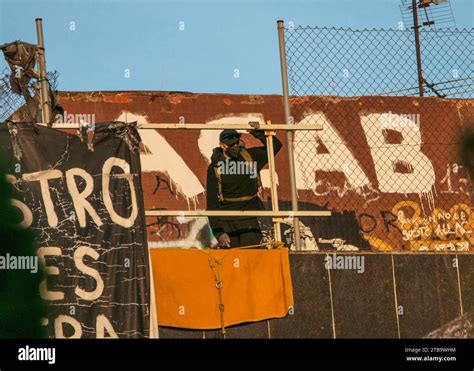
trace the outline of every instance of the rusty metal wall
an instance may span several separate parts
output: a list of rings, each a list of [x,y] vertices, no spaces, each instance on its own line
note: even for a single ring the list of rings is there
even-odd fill
[[[306,228],[305,238],[308,246],[324,251],[441,251],[472,252],[474,219],[471,201],[472,183],[458,158],[457,145],[462,129],[474,125],[474,100],[404,97],[364,97],[346,98],[305,96],[291,98],[292,107],[302,107],[294,110],[295,123],[317,120],[324,123],[324,130],[308,140],[307,133],[296,134],[297,180],[300,210],[322,209],[334,212],[331,218],[300,218]],[[78,114],[91,121],[117,120],[147,122],[229,123],[256,120],[279,123],[283,121],[282,97],[275,95],[242,95],[142,92],[108,92],[72,93],[64,92],[59,95],[59,101],[65,110],[64,121],[78,122]],[[144,131],[140,132],[144,143],[142,157],[145,204],[147,209],[163,208],[188,210],[205,208],[205,175],[212,149],[217,143],[217,131]],[[187,218],[183,224],[172,218],[148,218],[148,237],[153,246],[209,246],[211,237],[205,220]],[[280,209],[290,209],[290,195],[286,149],[282,149],[276,160]],[[260,144],[249,135],[243,135],[247,146]],[[272,225],[264,219],[263,224],[269,229]],[[267,187],[264,198],[270,196]],[[284,133],[279,133],[280,139],[284,140]]]

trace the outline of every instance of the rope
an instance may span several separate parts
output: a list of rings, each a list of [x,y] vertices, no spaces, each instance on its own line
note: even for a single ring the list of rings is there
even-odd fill
[[[222,265],[223,261],[232,250],[233,249],[229,249],[221,259],[217,259],[211,254],[204,250],[198,250],[200,251],[208,256],[209,265],[214,276],[215,286],[218,291],[219,309],[221,329],[221,333],[224,339],[226,338],[226,331],[224,317],[224,309],[225,307],[223,302],[222,293],[223,284],[222,277]],[[271,241],[273,242],[261,243],[261,244],[242,246],[234,249],[248,249],[266,246],[270,245],[274,248],[281,248],[285,246],[284,242],[278,241]]]
[[[270,248],[281,248],[285,247],[285,244],[283,242],[279,241],[274,241],[270,242],[253,245],[244,246],[233,248],[234,249],[244,249],[255,248],[260,247],[267,246],[271,245],[272,247]]]
[[[215,259],[212,255],[208,254],[210,267],[214,275],[215,285],[218,291],[219,306],[219,310],[221,326],[221,332],[224,339],[226,338],[226,332],[224,318],[224,305],[222,297],[222,290],[223,284],[221,275],[222,271],[222,264],[223,260],[229,252],[228,252],[220,259]]]

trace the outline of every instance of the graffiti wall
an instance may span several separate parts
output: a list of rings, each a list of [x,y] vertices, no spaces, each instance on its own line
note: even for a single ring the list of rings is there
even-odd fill
[[[402,97],[373,97],[343,98],[310,96],[291,99],[294,124],[323,123],[323,131],[297,132],[295,139],[295,150],[297,181],[300,210],[331,210],[333,216],[326,218],[301,218],[305,247],[314,250],[431,251],[474,251],[474,215],[472,207],[473,185],[458,159],[457,142],[464,127],[474,124],[474,100]],[[114,120],[163,123],[245,123],[251,121],[283,123],[282,97],[277,95],[245,95],[137,92],[114,92],[68,93],[59,94],[59,101],[65,110],[63,122]],[[143,146],[141,155],[144,196],[146,209],[205,209],[206,171],[213,148],[218,145],[219,131],[140,130]],[[208,246],[214,242],[205,218],[161,218],[147,218],[148,238],[152,247]],[[286,145],[276,158],[280,209],[290,208],[290,194]],[[269,205],[269,173],[263,169],[264,200]],[[259,141],[244,133],[243,138],[247,147],[259,145]],[[262,220],[266,236],[271,233],[269,220]],[[287,143],[285,133],[277,133],[281,141]]]

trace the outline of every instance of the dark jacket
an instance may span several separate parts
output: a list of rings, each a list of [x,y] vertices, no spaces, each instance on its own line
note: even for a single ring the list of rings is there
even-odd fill
[[[207,210],[264,210],[264,206],[260,198],[256,197],[246,201],[238,201],[234,202],[224,201],[219,202],[218,197],[218,187],[217,180],[214,169],[217,165],[215,161],[209,165],[207,172],[206,194]],[[224,174],[221,175],[222,181],[222,192],[224,196],[230,198],[254,195],[258,192],[258,178],[249,174]],[[266,138],[259,138],[264,146],[248,148],[247,150],[252,158],[257,164],[258,174],[268,162]],[[245,217],[209,217],[209,222],[215,236],[225,232],[220,223],[222,220],[232,220],[245,219]],[[281,141],[275,136],[273,136],[274,155],[276,155],[282,147]],[[231,159],[226,161],[237,161],[246,162],[240,154],[236,160]]]

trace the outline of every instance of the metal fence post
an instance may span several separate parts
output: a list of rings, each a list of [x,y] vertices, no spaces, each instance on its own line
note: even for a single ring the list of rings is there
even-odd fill
[[[419,86],[419,93],[420,97],[424,97],[423,78],[421,60],[420,40],[419,35],[419,24],[418,19],[417,0],[412,0],[413,14],[413,18],[415,38],[416,55],[417,61],[417,70]]]
[[[282,84],[284,103],[285,124],[289,125],[294,120],[290,120],[290,113],[289,96],[288,81],[286,57],[285,45],[284,24],[284,20],[278,20],[277,25],[279,40],[280,61],[281,69]],[[287,144],[290,182],[291,190],[291,194],[292,210],[297,211],[298,209],[298,202],[294,161],[294,136],[292,131],[287,131]],[[296,250],[301,250],[300,243],[300,239],[299,218],[295,217],[293,219],[294,241]]]
[[[44,123],[51,124],[51,108],[49,98],[49,89],[47,81],[47,74],[45,57],[44,42],[42,22],[42,18],[36,18],[36,26],[38,45],[39,49],[40,49],[38,62],[39,64],[39,78],[41,94],[40,95],[41,105],[42,119]]]

